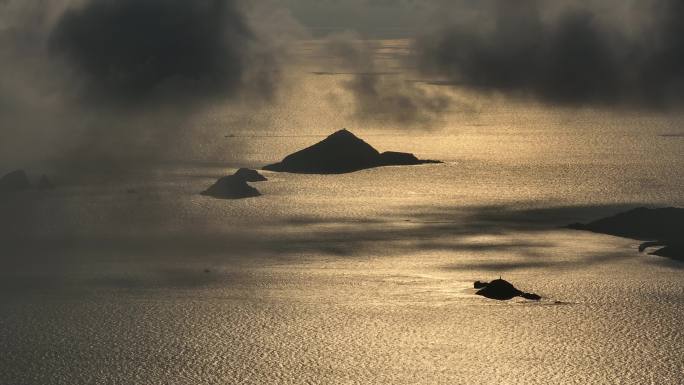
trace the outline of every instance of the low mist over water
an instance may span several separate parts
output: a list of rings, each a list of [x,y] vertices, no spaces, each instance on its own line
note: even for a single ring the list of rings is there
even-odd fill
[[[511,16],[503,2],[353,2],[334,4],[289,0],[284,2],[109,0],[39,2],[0,0],[0,108],[0,177],[23,169],[0,182],[0,384],[448,384],[683,383],[684,266],[677,239],[624,238],[568,228],[638,208],[684,207],[684,117],[680,109],[679,43],[669,16],[681,8],[668,0],[617,6],[526,1]],[[495,300],[476,295],[475,281],[489,282],[499,277],[542,299]],[[261,170],[346,128],[345,140],[298,158],[296,173]],[[608,62],[618,57],[629,61],[611,84],[600,84]],[[373,157],[390,150],[394,165],[386,166]],[[675,255],[651,255],[664,240]],[[558,49],[573,58],[547,56]],[[603,53],[587,57],[588,47]],[[615,21],[609,10],[626,17]],[[648,33],[641,42],[634,31]]]

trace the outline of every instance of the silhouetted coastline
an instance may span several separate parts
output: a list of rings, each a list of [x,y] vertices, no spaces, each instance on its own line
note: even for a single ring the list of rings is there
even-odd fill
[[[642,252],[651,247],[663,246],[650,254],[684,261],[684,213],[684,209],[672,207],[652,209],[641,207],[609,217],[600,219],[586,224],[577,223],[567,226],[571,229],[588,231],[645,241],[638,249]]]

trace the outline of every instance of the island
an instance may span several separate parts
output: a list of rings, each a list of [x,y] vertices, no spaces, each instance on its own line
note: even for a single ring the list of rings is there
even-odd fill
[[[255,170],[246,168],[240,168],[234,175],[239,177],[241,178],[247,182],[254,182],[267,181],[267,178],[262,175]]]
[[[283,172],[307,174],[343,174],[371,168],[386,166],[399,166],[441,163],[440,161],[418,159],[414,154],[397,152],[385,152],[381,153],[370,145],[347,130],[343,129],[332,134],[322,141],[304,149],[287,156],[280,162],[263,167],[264,170],[279,172]]]
[[[486,298],[504,301],[512,299],[516,297],[521,297],[530,300],[538,301],[542,297],[533,293],[527,293],[518,289],[508,281],[499,278],[490,282],[485,282],[477,281],[473,284],[475,289],[480,289],[475,293]]]
[[[255,188],[249,185],[247,182],[253,182],[266,181],[267,179],[254,170],[241,168],[235,174],[218,179],[211,187],[201,193],[203,195],[219,199],[240,199],[261,196],[261,193]]]
[[[567,228],[578,230],[588,231],[644,241],[638,250],[643,251],[651,247],[662,247],[650,254],[684,261],[684,209],[672,207],[662,208],[649,208],[641,207],[632,210],[584,224],[580,223],[570,224]]]

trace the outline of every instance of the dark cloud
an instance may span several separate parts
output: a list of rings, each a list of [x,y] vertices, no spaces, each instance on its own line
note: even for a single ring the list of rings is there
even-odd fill
[[[681,22],[684,12],[684,3],[672,0],[656,0],[647,4],[631,5],[627,10],[631,22],[610,18],[610,7],[598,9],[589,3],[565,2],[559,11],[552,13],[548,2],[531,0],[511,1],[497,0],[480,18],[469,23],[451,23],[435,32],[417,39],[415,46],[420,67],[424,72],[444,76],[456,83],[486,91],[497,91],[516,96],[531,96],[545,102],[572,105],[613,105],[620,104],[659,107],[684,100],[684,27]],[[611,2],[616,12],[618,5]]]
[[[86,97],[109,102],[135,103],[166,98],[183,98],[189,100],[205,97],[231,96],[244,87],[252,46],[255,42],[255,36],[248,25],[244,15],[232,0],[92,0],[82,6],[71,8],[64,13],[56,25],[50,39],[51,52],[64,58],[82,78]]]
[[[281,72],[288,33],[294,24],[269,3],[260,7],[238,0],[5,0],[0,3],[0,72],[6,75],[0,78],[0,161],[5,167],[28,168],[39,161],[64,173],[91,171],[101,173],[112,170],[126,172],[168,159],[172,154],[187,153],[195,148],[199,130],[194,121],[209,109],[223,106],[241,111],[275,100],[282,81]],[[275,16],[281,21],[281,28],[263,27]]]

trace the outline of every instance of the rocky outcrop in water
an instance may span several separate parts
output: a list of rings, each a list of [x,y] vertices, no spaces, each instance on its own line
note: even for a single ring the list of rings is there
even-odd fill
[[[642,252],[651,247],[663,246],[651,254],[680,260],[684,260],[684,209],[675,207],[651,209],[642,207],[584,224],[578,223],[567,226],[572,229],[588,231],[645,241],[639,248]]]
[[[220,199],[240,199],[260,196],[261,194],[258,190],[248,184],[245,180],[240,177],[235,175],[231,175],[218,179],[213,185],[200,194]]]
[[[209,196],[220,199],[240,199],[261,196],[261,193],[256,189],[248,184],[247,182],[255,182],[264,181],[268,180],[256,171],[251,169],[241,168],[235,174],[221,178],[213,185],[200,194],[207,196]]]
[[[267,181],[267,178],[260,174],[255,170],[246,168],[240,168],[234,175],[241,178],[246,181],[249,182],[254,182]]]
[[[521,297],[530,300],[540,300],[542,297],[536,294],[523,292],[516,288],[510,283],[502,279],[497,279],[488,283],[479,281],[475,281],[474,287],[479,289],[476,294],[490,299],[501,300],[509,300],[517,297]]]
[[[346,130],[340,130],[320,142],[286,157],[280,162],[265,166],[264,170],[283,172],[311,174],[336,174],[347,173],[375,167],[398,165],[416,165],[430,163],[442,163],[434,160],[421,160],[409,153],[393,152],[381,153],[367,143]]]

